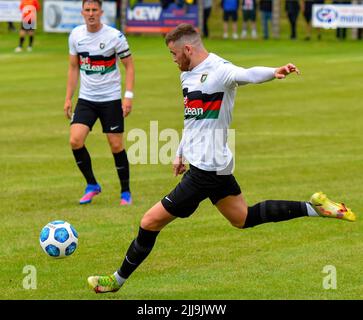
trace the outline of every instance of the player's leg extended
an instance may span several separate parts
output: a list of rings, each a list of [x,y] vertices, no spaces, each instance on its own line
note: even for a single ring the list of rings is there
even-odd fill
[[[246,203],[241,195],[235,196],[229,196],[222,199],[217,202],[216,205],[220,212],[230,221],[232,225],[241,228],[246,228],[265,223],[283,221],[306,216],[315,216],[330,217],[342,219],[350,221],[355,221],[355,216],[353,212],[343,204],[336,203],[330,200],[323,193],[315,193],[311,199],[312,203],[308,202],[279,200],[269,200],[258,203],[251,207],[247,207]]]
[[[236,196],[228,196],[218,201],[216,205],[219,210],[231,223],[234,227],[243,228],[252,227],[259,224],[270,222],[275,222],[287,220],[308,215],[307,206],[305,202],[274,200],[270,200],[259,203],[251,207],[248,207],[241,194]],[[315,211],[312,209],[316,215]]]
[[[89,277],[88,281],[91,287],[97,292],[108,292],[118,290],[125,281],[150,253],[155,243],[157,235],[165,226],[177,217],[186,218],[193,214],[203,200],[207,198],[207,186],[203,185],[203,181],[208,178],[209,174],[203,173],[194,166],[184,174],[182,179],[172,191],[145,213],[141,221],[138,235],[129,247],[120,269],[115,272],[112,276],[97,276]]]
[[[70,130],[70,143],[75,160],[79,168],[87,182],[87,185],[84,196],[80,200],[80,204],[83,204],[91,202],[94,196],[101,192],[101,189],[97,182],[93,173],[91,159],[89,154],[85,146],[85,141],[87,137],[90,130],[88,126],[80,123],[76,123],[71,125]]]
[[[141,221],[137,238],[131,243],[121,267],[118,271],[118,273],[122,278],[127,279],[131,274],[142,262],[148,255],[151,251],[155,243],[157,235],[166,225],[173,221],[176,217],[170,214],[159,201],[150,209],[146,212]]]
[[[118,291],[126,280],[146,258],[151,251],[155,243],[157,237],[162,228],[175,219],[176,217],[171,215],[160,202],[159,202],[147,211],[142,219],[137,237],[131,243],[121,266],[113,275],[107,276],[92,276],[88,278],[88,282],[91,288],[97,293],[113,292]]]
[[[130,179],[129,162],[127,157],[127,153],[124,147],[123,138],[123,133],[107,133],[107,137],[114,159],[115,165],[120,182],[121,188],[121,194],[120,205],[130,205],[132,202],[129,179]]]

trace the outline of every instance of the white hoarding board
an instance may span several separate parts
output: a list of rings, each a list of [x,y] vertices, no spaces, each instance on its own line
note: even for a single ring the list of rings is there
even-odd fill
[[[44,1],[43,21],[43,25],[44,31],[49,32],[69,32],[75,27],[81,24],[84,24],[84,20],[82,14],[81,16],[82,1]],[[102,8],[104,12],[102,18],[102,22],[108,25],[115,27],[116,17],[116,2],[103,2]]]
[[[363,28],[363,5],[347,5],[343,4],[341,5],[313,5],[313,12],[312,23],[313,27],[326,28]]]
[[[21,20],[20,2],[21,1],[0,1],[0,21],[16,22],[20,22]]]

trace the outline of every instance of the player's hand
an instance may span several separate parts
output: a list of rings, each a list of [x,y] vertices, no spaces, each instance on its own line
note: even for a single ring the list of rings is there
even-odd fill
[[[124,118],[128,116],[130,113],[132,109],[132,99],[124,98],[122,102],[123,116]]]
[[[277,68],[275,72],[275,78],[279,79],[283,79],[284,78],[289,74],[293,72],[296,72],[299,76],[300,72],[299,69],[293,64],[292,63],[288,63],[287,65]]]
[[[72,101],[70,99],[66,99],[64,106],[64,113],[66,117],[66,118],[71,119],[72,111]]]
[[[183,162],[183,157],[181,157],[177,156],[174,161],[173,164],[173,172],[175,177],[179,175],[180,174],[184,173],[186,171],[186,167],[184,163]]]

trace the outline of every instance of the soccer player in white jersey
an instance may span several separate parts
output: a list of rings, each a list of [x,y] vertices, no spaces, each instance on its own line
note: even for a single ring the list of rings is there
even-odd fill
[[[131,112],[133,95],[134,77],[134,64],[126,37],[119,31],[100,22],[103,13],[101,0],[82,0],[82,14],[86,23],[73,29],[69,37],[69,51],[70,55],[67,88],[64,108],[65,116],[71,119],[70,134],[70,143],[75,160],[87,183],[84,195],[80,200],[80,204],[90,203],[93,197],[101,192],[101,187],[97,182],[92,169],[91,158],[85,145],[85,141],[95,122],[99,118],[101,122],[103,131],[106,135],[112,152],[121,187],[120,205],[128,205],[132,203],[129,181],[129,164],[123,140],[124,124],[124,118]],[[119,57],[125,69],[125,88],[124,97],[121,102],[121,78],[118,63]],[[80,82],[79,99],[72,115],[72,98],[77,86],[80,75]]]
[[[314,193],[309,202],[297,201],[267,200],[249,207],[242,195],[240,188],[231,171],[232,165],[232,154],[226,143],[225,133],[230,124],[236,88],[249,83],[260,83],[274,79],[282,79],[291,73],[299,73],[298,69],[290,63],[278,68],[256,67],[246,69],[238,67],[205,49],[199,35],[190,24],[181,24],[166,35],[166,43],[170,50],[174,61],[182,72],[181,79],[184,98],[184,132],[173,167],[175,175],[184,174],[182,180],[173,190],[146,212],[141,221],[137,237],[131,243],[121,266],[114,274],[107,276],[92,276],[87,279],[91,288],[98,293],[117,291],[133,272],[151,252],[160,231],[169,223],[178,217],[183,218],[190,216],[197,208],[200,202],[208,198],[231,224],[238,228],[247,228],[264,223],[282,221],[305,216],[332,217],[349,221],[355,221],[355,214],[343,204],[333,202],[320,192]],[[189,170],[187,170],[184,159],[189,162]]]

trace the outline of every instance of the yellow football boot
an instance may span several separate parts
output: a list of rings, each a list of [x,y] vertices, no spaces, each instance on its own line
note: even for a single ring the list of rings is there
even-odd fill
[[[327,198],[325,194],[321,192],[315,192],[311,197],[310,201],[313,206],[315,210],[320,216],[325,217],[335,218],[344,220],[351,221],[351,222],[356,221],[356,215],[352,212],[350,208],[346,207],[344,203],[336,203]]]

